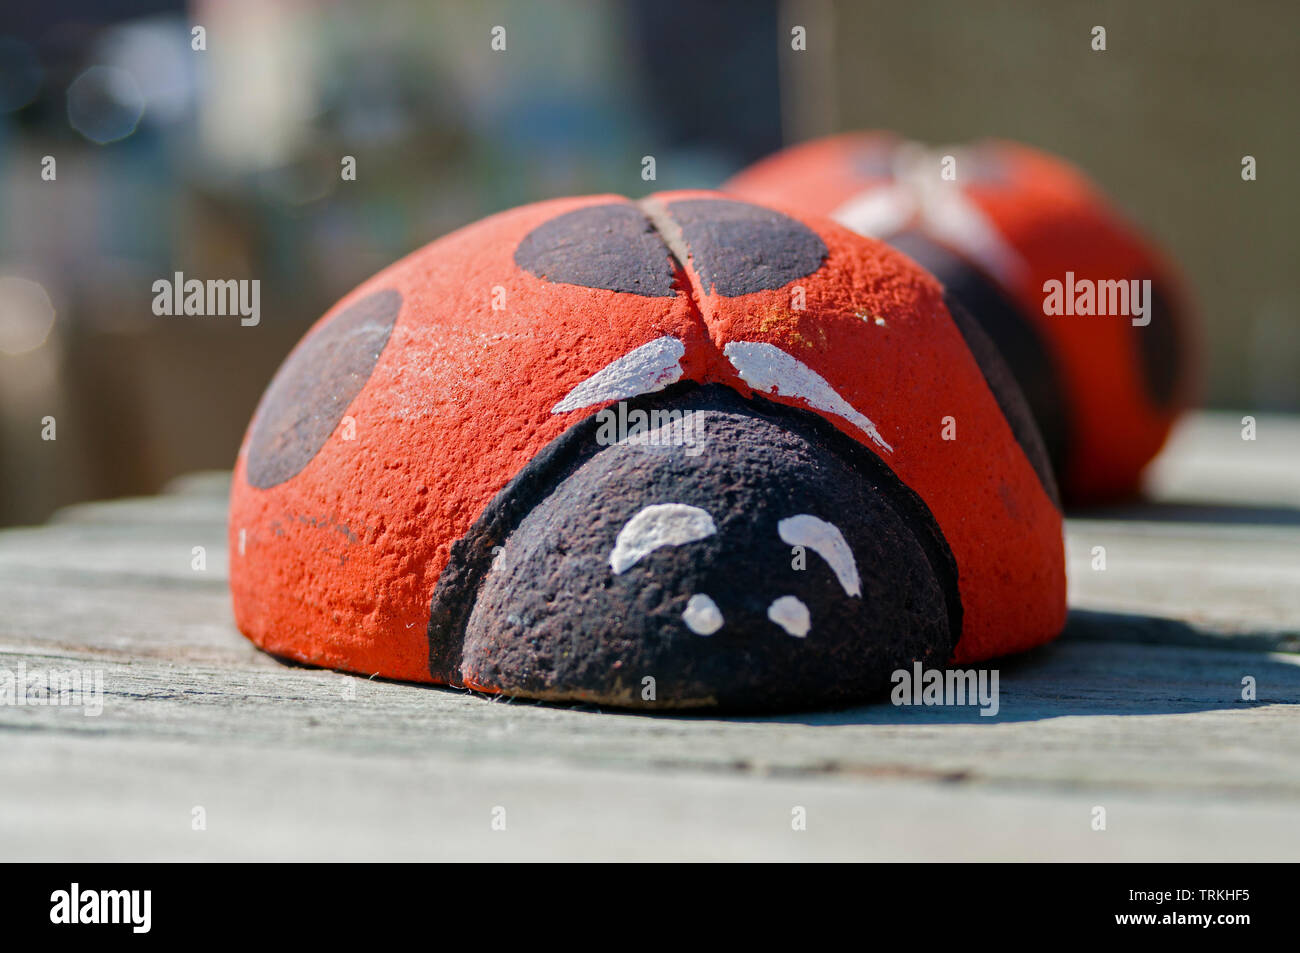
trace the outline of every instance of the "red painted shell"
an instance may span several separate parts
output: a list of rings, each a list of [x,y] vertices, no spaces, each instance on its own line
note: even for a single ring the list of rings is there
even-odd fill
[[[630,274],[608,284],[641,280],[640,293],[567,283],[545,269],[590,277],[581,258],[536,258],[537,230],[564,215],[608,205],[640,214],[637,205],[614,195],[561,199],[507,211],[450,234],[380,272],[328,312],[287,359],[258,409],[237,460],[231,503],[231,583],[237,624],[248,637],[271,653],[313,664],[413,681],[428,681],[430,599],[452,549],[497,492],[551,440],[610,401],[553,413],[574,388],[635,348],[668,336],[682,342],[681,379],[726,384],[745,396],[753,393],[725,352],[734,341],[774,345],[812,369],[847,403],[843,413],[812,408],[875,453],[927,503],[956,557],[965,622],[956,660],[969,661],[1030,647],[1056,636],[1065,621],[1065,587],[1060,514],[1016,438],[931,276],[894,250],[823,219],[797,217],[824,248],[808,275],[782,281],[780,261],[747,261],[743,275],[766,275],[779,286],[749,292],[690,250],[737,203],[715,193],[658,194],[642,204],[685,267],[663,254],[667,278]],[[808,408],[802,398],[768,392],[772,400]],[[623,226],[595,223],[589,241]],[[703,231],[681,232],[689,210]],[[942,439],[947,417],[955,418],[956,439]],[[876,425],[878,441],[860,428],[863,417]],[[521,256],[546,276],[520,267]]]

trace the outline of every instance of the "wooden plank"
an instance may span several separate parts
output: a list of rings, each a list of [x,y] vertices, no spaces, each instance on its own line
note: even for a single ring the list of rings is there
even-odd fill
[[[234,629],[226,586],[225,473],[179,480],[164,496],[69,507],[47,527],[0,532],[0,671],[85,670],[102,673],[104,713],[90,718],[75,708],[0,705],[0,757],[21,769],[23,783],[0,788],[0,856],[8,858],[527,858],[1296,859],[1300,854],[1300,535],[1293,476],[1300,461],[1300,423],[1260,417],[1258,444],[1243,448],[1233,416],[1196,416],[1172,442],[1148,503],[1070,515],[1067,542],[1073,612],[1062,640],[1035,652],[990,663],[999,673],[999,711],[874,705],[764,718],[638,715],[512,702],[285,665],[257,651]],[[790,830],[791,808],[808,808],[808,831]],[[192,806],[208,808],[208,830],[190,830]],[[507,832],[490,830],[491,809],[507,807]],[[1107,808],[1108,831],[1091,830],[1092,807]],[[1217,463],[1227,454],[1236,481],[1227,487]],[[193,546],[205,547],[206,570],[192,568]],[[1241,699],[1246,677],[1257,684],[1257,701]],[[1105,546],[1106,569],[1093,569],[1095,546]]]
[[[231,743],[202,747],[184,741],[119,743],[110,748],[95,738],[33,734],[9,741],[6,752],[24,766],[24,784],[0,787],[0,853],[6,860],[163,859],[206,860],[864,860],[1287,860],[1300,854],[1300,826],[1293,805],[1115,793],[982,789],[903,778],[863,782],[845,778],[693,773],[651,774],[619,768],[576,770],[523,754],[506,762],[467,757],[394,758],[386,755],[279,749],[271,754]],[[1092,810],[1100,805],[1107,811],[1107,830],[1091,831]],[[506,831],[489,829],[495,808],[505,808]],[[792,810],[805,809],[807,830],[791,830]],[[195,806],[206,811],[206,830],[190,829]]]
[[[1222,635],[1277,636],[1280,645],[1300,639],[1300,527],[1072,519],[1067,522],[1067,566],[1070,603],[1073,607],[1185,621],[1199,629],[1214,629]]]
[[[226,523],[227,498],[194,493],[181,495],[125,499],[78,504],[58,510],[50,519],[50,525],[101,525],[131,527],[156,526],[193,528],[224,527]]]
[[[197,471],[174,478],[165,485],[161,495],[190,495],[211,497],[223,500],[228,499],[231,485],[231,472],[227,470],[212,470],[208,471]]]
[[[229,596],[224,587],[210,588],[144,586],[109,579],[97,585],[79,583],[42,585],[0,576],[0,603],[6,607],[0,615],[0,649],[117,657],[125,659],[153,657],[178,665],[192,662],[278,665],[244,639],[233,626]],[[51,605],[57,606],[57,620],[52,622]]]
[[[1161,455],[1149,466],[1145,482],[1148,493],[1155,501],[1177,501],[1282,511],[1300,509],[1300,418],[1273,414],[1255,414],[1255,440],[1243,440],[1243,413],[1203,412],[1187,415],[1177,425]]]
[[[553,761],[634,766],[653,772],[683,768],[789,774],[798,772],[955,780],[975,786],[1024,782],[1065,789],[1104,786],[1135,791],[1267,792],[1296,800],[1300,793],[1300,658],[1290,655],[1102,643],[1063,643],[999,665],[999,711],[989,718],[974,708],[866,705],[836,711],[740,718],[639,715],[495,700],[458,691],[406,685],[311,669],[224,658],[213,663],[191,660],[180,666],[161,656],[109,657],[70,653],[4,651],[1,665],[32,670],[87,668],[103,673],[104,714],[92,719],[69,709],[0,707],[0,726],[87,731],[127,738],[184,736],[206,745],[230,736],[292,747],[416,756],[436,752],[506,759],[533,752]],[[1259,701],[1242,702],[1242,678],[1256,679]]]
[[[224,525],[194,525],[160,522],[119,527],[82,524],[66,524],[44,528],[10,530],[0,533],[0,578],[24,579],[33,585],[66,588],[75,585],[101,585],[117,580],[151,581],[162,588],[184,585],[226,588],[228,577],[228,554]]]
[[[1133,646],[1068,644],[1036,654],[1003,671],[999,716],[985,719],[969,710],[880,706],[771,718],[656,717],[505,702],[300,668],[241,668],[6,653],[0,668],[100,668],[106,692],[102,716],[89,718],[74,708],[0,708],[5,758],[24,767],[24,784],[0,790],[0,856],[253,857],[743,857],[1083,858],[1294,857],[1300,849],[1300,741],[1294,705],[1300,698],[1300,667],[1294,657]],[[495,805],[505,805],[516,835],[493,839],[487,822]],[[1241,673],[1255,674],[1263,701],[1248,705],[1237,700]],[[812,812],[807,838],[789,830],[790,810],[800,804]],[[196,803],[209,810],[209,837],[189,831],[190,810]],[[1090,831],[1091,808],[1107,808],[1109,832]]]

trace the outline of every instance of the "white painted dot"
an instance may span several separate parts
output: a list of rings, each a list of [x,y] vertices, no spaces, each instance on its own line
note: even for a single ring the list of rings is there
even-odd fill
[[[800,638],[806,637],[811,627],[809,609],[796,597],[787,595],[776,599],[770,606],[767,613],[769,618],[783,628],[789,635]]]
[[[788,544],[802,546],[813,549],[830,565],[848,596],[861,596],[860,578],[852,551],[840,530],[834,525],[810,514],[800,514],[778,522],[778,532],[781,539]]]
[[[620,529],[609,559],[614,574],[620,574],[657,549],[664,546],[678,546],[703,539],[716,533],[716,527],[710,515],[701,508],[685,504],[672,503],[650,505],[643,508]]]
[[[682,615],[685,624],[695,633],[702,636],[711,636],[723,626],[723,617],[717,605],[707,594],[695,594],[690,599]]]

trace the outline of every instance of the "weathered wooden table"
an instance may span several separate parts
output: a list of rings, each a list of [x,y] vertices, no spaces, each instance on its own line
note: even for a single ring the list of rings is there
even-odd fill
[[[159,497],[74,506],[43,527],[0,532],[0,671],[102,671],[103,714],[91,717],[78,707],[0,705],[0,856],[9,859],[533,858],[1300,859],[1300,420],[1260,417],[1256,441],[1242,441],[1238,416],[1201,414],[1183,427],[1152,472],[1151,503],[1083,514],[1067,523],[1072,612],[1066,635],[1050,647],[1000,662],[1001,711],[991,719],[971,709],[875,706],[770,718],[644,716],[511,702],[285,665],[256,651],[233,627],[226,585],[225,474],[185,477]],[[1106,547],[1106,569],[1093,569],[1095,546]],[[206,549],[206,570],[193,569],[195,546]],[[1242,700],[1246,678],[1255,679],[1257,699]],[[806,813],[806,830],[793,829],[798,807]]]

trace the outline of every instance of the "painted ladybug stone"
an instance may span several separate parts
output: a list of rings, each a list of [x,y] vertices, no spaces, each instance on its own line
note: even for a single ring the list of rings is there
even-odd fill
[[[1061,519],[1045,454],[1026,407],[991,345],[931,276],[898,252],[826,220],[805,219],[710,192],[673,192],[634,202],[613,195],[563,199],[510,210],[453,233],[388,268],[346,297],[309,332],[277,373],[255,415],[237,461],[231,508],[231,581],[237,625],[258,645],[279,656],[337,669],[533,698],[644,708],[780,709],[847,702],[880,693],[896,669],[975,660],[1031,647],[1057,635],[1066,615]]]
[[[1195,372],[1193,323],[1174,271],[1082,174],[1058,158],[1011,142],[988,141],[961,148],[928,149],[888,133],[857,133],[823,139],[783,150],[740,173],[723,188],[742,198],[831,217],[862,234],[884,239],[929,269],[976,318],[1011,368],[1037,421],[1066,501],[1081,502],[1127,496],[1137,491],[1141,470],[1158,452],[1176,418],[1193,400]]]

